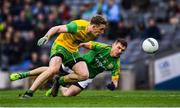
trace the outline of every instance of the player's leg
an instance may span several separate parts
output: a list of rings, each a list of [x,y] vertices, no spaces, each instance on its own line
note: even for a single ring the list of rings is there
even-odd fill
[[[83,80],[86,80],[89,76],[89,74],[87,66],[85,62],[81,57],[79,52],[72,53],[68,51],[67,50],[62,48],[61,50],[63,50],[64,54],[63,53],[64,57],[64,64],[70,68],[73,69],[74,72],[64,76],[62,76],[59,78],[58,76],[54,78],[54,82],[52,88],[55,88],[53,89],[52,90],[52,96],[55,96],[53,97],[57,96],[58,90],[60,85],[66,85],[67,83],[76,82]]]
[[[88,79],[89,75],[89,70],[88,72],[87,63],[86,65],[85,61],[80,61],[75,64],[74,65],[72,68],[72,70],[75,72],[61,77],[60,76],[59,83],[63,85],[65,83],[75,82],[82,81]]]
[[[78,75],[78,79],[77,77],[78,81],[80,81],[87,80],[89,77],[89,71],[87,65],[85,61],[80,61],[76,63],[72,68],[73,71],[74,69],[74,73]],[[70,77],[70,76],[69,75],[69,77]]]
[[[59,85],[59,80],[60,76],[63,76],[71,73],[75,73],[68,67],[65,67],[62,63],[60,70],[60,74],[55,76],[54,76],[53,80],[53,84],[51,89],[48,90],[45,95],[47,96],[51,96],[52,95],[54,97],[56,97],[58,94],[60,83]],[[53,87],[53,92],[52,94],[52,89]]]
[[[62,96],[74,96],[80,93],[83,89],[81,89],[81,87],[74,85],[69,86],[71,87],[66,87],[60,86],[60,91]],[[51,94],[54,98],[55,97],[58,95],[54,96],[52,94],[52,88],[48,90],[45,95],[47,96],[51,96]],[[59,90],[58,89],[58,91],[59,91]]]
[[[77,82],[72,85],[74,86],[71,86],[67,89],[60,88],[63,90],[61,91],[63,96],[73,96],[79,94],[81,91],[82,90],[88,86],[88,84],[92,82],[92,79],[88,79],[88,80]],[[46,92],[46,96],[48,96],[53,95],[51,96],[56,97],[58,93],[59,87],[58,79],[57,77],[53,84],[52,88]],[[74,87],[75,86],[77,87]]]
[[[52,88],[56,88],[54,89],[52,89],[52,96],[57,96],[59,85],[66,85],[68,83],[76,82],[88,79],[89,75],[88,69],[86,63],[81,56],[79,52],[72,53],[68,51],[67,50],[62,48],[61,50],[63,50],[64,54],[63,53],[64,57],[64,62],[65,66],[67,66],[74,71],[74,72],[64,76],[62,76],[59,78],[56,77],[54,80],[55,84],[54,82]]]
[[[69,87],[68,88],[62,87],[60,89],[62,96],[75,96],[81,92],[83,90],[91,83],[93,79],[88,79],[84,81],[77,82],[73,84]]]
[[[68,83],[77,82],[88,79],[89,75],[89,72],[86,64],[84,60],[83,62],[83,59],[79,57],[78,59],[77,57],[77,59],[67,63],[69,66],[69,67],[73,69],[73,73],[67,74],[69,75],[61,76],[59,79],[59,76],[57,76],[54,78],[54,82],[52,88],[53,88],[52,91],[52,96],[55,97],[57,96],[59,87],[61,85],[66,85]],[[74,62],[75,61],[77,62]]]
[[[38,89],[39,86],[43,84],[43,83],[54,75],[58,73],[61,65],[62,63],[62,58],[59,56],[55,56],[51,58],[48,69],[40,74],[36,79],[32,85],[29,90],[27,90],[23,96],[24,97],[32,97],[34,92]]]
[[[13,81],[25,78],[31,76],[36,76],[40,74],[49,68],[45,66],[44,67],[40,67],[32,70],[30,71],[21,72],[17,73],[12,73],[9,77],[11,81]]]
[[[49,68],[46,66],[47,67],[43,66],[45,67],[40,67],[32,70],[30,71],[29,72],[29,76],[36,76],[47,70]]]
[[[71,85],[71,86],[67,88],[68,87],[65,87],[61,86],[60,89],[61,95],[67,97],[71,96],[75,96],[80,93],[83,89],[82,90],[79,86],[73,85]]]
[[[51,58],[50,60],[48,69],[40,74],[36,79],[30,88],[30,89],[25,92],[22,96],[23,97],[32,97],[34,92],[37,90],[40,85],[41,85],[47,80],[56,74],[59,73],[59,70],[62,63],[62,59],[64,59],[63,49],[64,48],[58,45],[59,44],[54,43],[51,48]]]

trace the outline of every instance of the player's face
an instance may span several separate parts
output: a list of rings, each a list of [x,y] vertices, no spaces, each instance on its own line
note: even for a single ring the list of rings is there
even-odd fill
[[[112,45],[112,49],[111,52],[112,56],[117,57],[118,57],[125,51],[126,47],[122,45],[122,44],[118,42],[119,43],[115,43]]]
[[[106,28],[106,25],[102,24],[100,25],[93,25],[93,27],[92,34],[96,36],[104,33]]]

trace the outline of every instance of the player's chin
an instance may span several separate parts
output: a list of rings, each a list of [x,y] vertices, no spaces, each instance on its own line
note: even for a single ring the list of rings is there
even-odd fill
[[[120,57],[120,54],[116,54],[115,57]]]

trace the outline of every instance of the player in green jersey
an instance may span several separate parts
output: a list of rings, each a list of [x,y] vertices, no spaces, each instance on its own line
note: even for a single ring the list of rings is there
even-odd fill
[[[118,86],[118,82],[120,70],[120,55],[124,52],[127,47],[127,42],[121,39],[117,39],[112,45],[112,46],[105,44],[91,41],[86,43],[82,43],[81,46],[83,46],[91,50],[87,53],[83,55],[83,58],[86,62],[88,66],[89,74],[89,79],[85,80],[86,81],[81,81],[73,84],[69,87],[68,88],[61,86],[60,90],[62,95],[65,96],[73,96],[79,94],[84,88],[88,86],[88,84],[92,82],[93,78],[95,78],[96,75],[104,71],[112,71],[112,83],[108,84],[107,87],[108,89],[113,90]],[[46,93],[47,96],[52,95],[53,97],[57,96],[57,95],[59,88],[59,83],[60,81],[58,76],[56,76],[54,80],[54,83],[51,89],[49,89]]]

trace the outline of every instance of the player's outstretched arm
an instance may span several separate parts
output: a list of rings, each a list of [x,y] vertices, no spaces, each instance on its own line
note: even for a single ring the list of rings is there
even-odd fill
[[[67,26],[65,25],[61,25],[59,26],[55,26],[50,29],[49,30],[45,35],[45,36],[39,39],[38,42],[38,46],[42,46],[42,45],[46,44],[51,37],[53,35],[57,33],[63,33],[68,31],[67,28]]]
[[[84,42],[86,43],[81,43],[79,46],[79,47],[83,47],[89,49],[91,49],[91,43],[89,42]]]
[[[116,68],[112,70],[111,76],[112,82],[111,83],[107,85],[107,88],[111,90],[115,90],[118,86],[119,79],[120,71],[120,59],[117,59],[116,65],[117,67]]]

